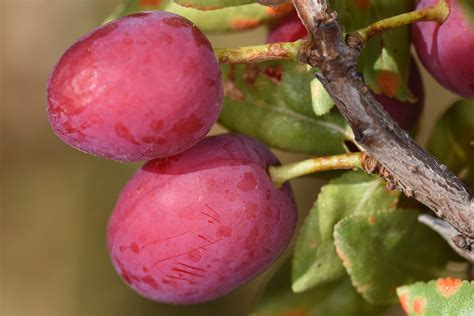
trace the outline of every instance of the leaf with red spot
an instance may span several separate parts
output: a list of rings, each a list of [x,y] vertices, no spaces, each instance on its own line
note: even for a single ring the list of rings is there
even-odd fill
[[[410,26],[406,26],[386,31],[370,39],[362,53],[359,63],[359,67],[363,74],[365,81],[370,89],[378,94],[382,93],[390,97],[395,97],[403,101],[415,101],[407,85],[408,79],[410,60]],[[335,9],[338,12],[340,21],[343,23],[346,32],[351,32],[363,28],[376,21],[410,11],[414,9],[414,0],[400,0],[396,1],[390,0],[351,0],[337,1],[333,0],[332,2]]]
[[[445,268],[448,261],[458,258],[443,239],[430,229],[417,221],[418,212],[414,210],[403,210],[397,209],[360,214],[356,214],[345,218],[336,225],[334,232],[335,244],[338,250],[338,254],[351,278],[353,284],[357,290],[370,304],[390,304],[396,302],[396,287],[417,280],[428,280],[447,273]]]
[[[349,215],[387,209],[396,207],[398,201],[399,193],[395,191],[386,191],[385,183],[381,178],[360,172],[348,172],[338,178],[334,179],[322,188],[318,198],[305,221],[297,240],[293,261],[293,291],[298,292],[305,291],[315,286],[338,279],[345,274],[343,266],[337,255],[334,245],[333,234],[334,225],[344,218]]]
[[[460,100],[452,105],[442,116],[437,122],[431,134],[428,146],[428,150],[432,153],[445,164],[447,165],[450,170],[460,175],[463,181],[474,189],[474,100]]]
[[[296,316],[323,315],[340,316],[379,315],[383,312],[383,308],[375,307],[365,302],[352,286],[348,277],[346,277],[302,293],[293,293],[291,289],[291,261],[287,261],[277,272],[266,288],[262,297],[258,302],[254,316]]]
[[[178,4],[183,6],[203,10],[213,10],[231,6],[236,6],[248,4],[256,2],[253,0],[196,0],[173,0]]]
[[[184,7],[169,0],[124,0],[107,19],[106,22],[127,15],[141,11],[148,10],[162,10],[174,13],[184,17],[192,21],[202,32],[223,32],[240,31],[250,29],[279,18],[289,13],[293,10],[292,6],[287,4],[281,6],[277,8],[266,7],[256,3],[223,8],[209,11],[204,11],[188,7]]]
[[[406,313],[410,315],[474,315],[474,282],[463,281],[459,279],[449,278],[443,278],[431,281],[426,283],[420,282],[413,284],[404,286],[397,288],[397,293],[401,304]]]
[[[318,116],[313,112],[310,85],[313,75],[305,66],[286,61],[272,61],[259,64],[222,65],[225,97],[223,107],[219,120],[227,128],[256,138],[270,146],[288,151],[320,155],[336,154],[348,151],[343,142],[351,138],[347,125],[341,115],[335,110],[323,116]]]

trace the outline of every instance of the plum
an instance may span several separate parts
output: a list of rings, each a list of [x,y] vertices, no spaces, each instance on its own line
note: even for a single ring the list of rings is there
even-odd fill
[[[233,290],[265,270],[286,248],[294,231],[297,213],[291,189],[288,184],[279,189],[274,186],[266,172],[267,166],[279,164],[277,158],[262,144],[245,136],[229,134],[206,138],[191,149],[172,157],[157,159],[147,162],[132,178],[121,193],[108,224],[108,248],[114,267],[126,283],[137,292],[150,299],[168,303],[183,304],[199,303],[219,297]]]
[[[308,36],[308,32],[302,23],[297,13],[294,12],[278,21],[269,31],[266,41],[267,43],[284,42],[292,42],[297,40],[302,39]]]
[[[474,97],[474,58],[471,57],[474,50],[474,23],[470,21],[466,12],[464,12],[460,4],[459,0],[450,0],[448,4],[450,8],[450,13],[445,22],[441,25],[436,22],[428,21],[415,23],[412,28],[413,42],[420,60],[433,77],[442,85],[448,89],[462,96],[470,98]],[[417,4],[417,9],[421,9],[431,5],[436,4],[438,0],[422,0]]]
[[[219,64],[207,39],[199,29],[186,19],[171,13],[159,11],[150,11],[127,16],[102,26],[80,39],[65,52],[52,72],[48,84],[48,112],[51,125],[58,136],[66,143],[85,152],[118,161],[148,160],[173,155],[190,148],[205,136],[217,119],[221,106],[223,94]]]

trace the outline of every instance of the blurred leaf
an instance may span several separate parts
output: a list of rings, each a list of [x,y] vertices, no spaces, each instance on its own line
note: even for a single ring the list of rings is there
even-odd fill
[[[338,254],[351,277],[353,284],[361,295],[370,303],[379,305],[393,303],[397,300],[395,290],[398,286],[418,280],[428,280],[445,273],[445,265],[450,258],[455,258],[454,254],[445,241],[429,228],[417,221],[418,212],[411,210],[402,210],[396,209],[360,214],[355,214],[344,219],[335,226],[334,238]]]
[[[259,4],[251,4],[208,11],[203,11],[191,8],[187,8],[177,4],[169,0],[124,0],[107,19],[106,22],[130,14],[146,10],[162,10],[174,13],[184,17],[188,19],[198,26],[203,32],[219,32],[238,31],[253,28],[267,22],[271,21],[287,14],[293,10],[291,6],[284,5],[276,9],[263,6]]]
[[[380,315],[380,309],[370,305],[364,301],[352,286],[348,278],[324,285],[302,293],[296,294],[291,291],[291,261],[288,261],[276,274],[275,276],[267,286],[263,296],[259,301],[254,316],[280,316],[299,315],[314,316],[319,315],[324,316],[328,315],[335,316]]]
[[[465,11],[469,16],[471,18],[471,22],[474,23],[474,2],[471,0],[459,0],[462,6],[464,6],[465,10]]]
[[[219,9],[224,7],[244,5],[246,4],[255,3],[255,0],[174,0],[176,3],[185,7],[189,7],[202,10],[212,10]]]
[[[445,279],[433,280],[427,283],[420,282],[410,285],[400,287],[396,290],[401,304],[405,311],[409,315],[430,315],[434,316],[439,315],[474,315],[474,282],[463,281],[459,279],[447,278]]]
[[[312,71],[308,71],[305,66],[286,61],[275,61],[258,64],[222,65],[225,95],[223,108],[219,120],[226,128],[257,138],[270,146],[289,151],[311,154],[323,155],[340,153],[345,152],[344,140],[349,139],[348,128],[342,116],[335,111],[323,116],[315,116],[311,104],[310,82],[313,78]]]
[[[462,100],[454,103],[442,116],[437,122],[431,134],[428,144],[428,150],[445,164],[447,165],[450,170],[457,173],[467,169],[468,175],[463,180],[472,188],[474,188],[474,100]]]
[[[301,292],[326,282],[332,281],[344,275],[344,269],[334,246],[333,233],[334,225],[346,216],[379,210],[383,210],[395,207],[400,193],[393,191],[386,191],[385,182],[381,178],[360,172],[349,172],[323,186],[317,200],[305,221],[297,240],[293,261],[293,291]]]

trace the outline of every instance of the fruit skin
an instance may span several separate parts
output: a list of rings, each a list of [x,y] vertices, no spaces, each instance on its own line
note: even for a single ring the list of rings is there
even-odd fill
[[[444,23],[440,25],[435,22],[420,22],[413,24],[412,31],[413,42],[420,60],[435,79],[446,88],[465,97],[474,97],[474,58],[471,57],[474,50],[474,24],[469,19],[467,15],[462,9],[458,0],[451,0],[447,2],[452,11]],[[423,0],[418,3],[417,10],[425,7],[436,4],[437,0]]]
[[[150,299],[168,303],[183,304],[199,303],[224,295],[263,272],[286,248],[294,231],[297,213],[291,190],[288,184],[278,190],[271,182],[266,172],[266,166],[278,164],[276,157],[262,144],[245,136],[228,134],[207,138],[189,150],[175,156],[148,162],[133,176],[120,195],[108,225],[108,247],[111,259],[117,271],[129,286],[142,295]]]
[[[375,99],[382,104],[385,110],[389,113],[393,120],[397,122],[400,127],[408,131],[413,130],[415,127],[422,112],[425,101],[425,94],[421,75],[418,67],[415,61],[411,58],[410,69],[408,80],[408,86],[416,99],[415,103],[401,101],[395,98],[389,97],[382,94],[374,94]]]
[[[292,42],[307,37],[308,33],[306,29],[303,25],[297,13],[295,11],[277,22],[270,30],[267,36],[266,43],[285,42]]]
[[[84,152],[119,161],[147,160],[176,154],[194,145],[205,136],[217,119],[221,106],[223,93],[218,62],[206,37],[186,19],[168,12],[154,11],[130,15],[107,24],[84,36],[65,52],[52,72],[48,84],[48,112],[50,122],[55,132],[64,142]]]
[[[405,130],[412,130],[415,126],[422,112],[425,97],[421,74],[413,58],[411,61],[408,85],[414,96],[418,100],[414,103],[401,101],[397,99],[386,96],[382,94],[374,94],[375,99],[382,104],[385,109],[396,122]],[[305,38],[308,34],[297,14],[298,13],[294,13],[283,19],[269,31],[266,42],[268,43],[281,42],[287,42],[294,41]]]

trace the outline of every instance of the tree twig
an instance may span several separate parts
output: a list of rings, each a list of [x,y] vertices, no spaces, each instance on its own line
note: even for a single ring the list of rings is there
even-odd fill
[[[434,211],[438,217],[442,217],[460,233],[466,244],[471,244],[474,240],[474,197],[470,189],[442,164],[419,146],[394,122],[383,108],[374,98],[363,81],[361,74],[357,70],[357,62],[365,41],[359,34],[349,34],[347,38],[343,37],[341,28],[336,19],[336,14],[330,9],[326,0],[293,0],[293,4],[312,38],[311,48],[306,55],[306,60],[311,66],[321,68],[316,76],[322,83],[353,130],[356,140],[367,152],[373,161],[367,164],[373,166],[373,171],[387,178],[389,188],[395,188],[416,199]]]

